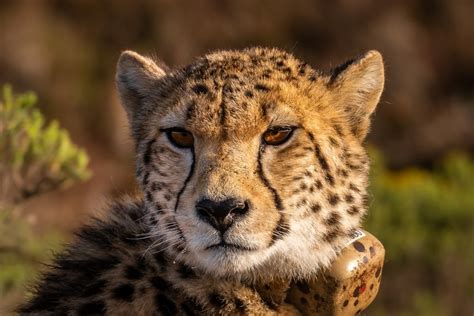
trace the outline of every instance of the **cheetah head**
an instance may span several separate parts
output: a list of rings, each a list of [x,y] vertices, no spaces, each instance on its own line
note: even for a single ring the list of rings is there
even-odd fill
[[[155,239],[153,251],[165,250],[178,260],[209,274],[217,276],[254,276],[275,275],[293,277],[305,276],[329,264],[357,227],[366,210],[366,195],[368,159],[362,143],[369,129],[369,119],[377,104],[383,89],[384,73],[381,54],[371,51],[334,69],[331,74],[322,74],[285,52],[273,49],[253,48],[241,51],[222,51],[206,55],[183,69],[170,70],[150,59],[129,51],[123,53],[119,59],[116,79],[119,92],[130,122],[137,152],[137,177],[144,193],[151,238]]]

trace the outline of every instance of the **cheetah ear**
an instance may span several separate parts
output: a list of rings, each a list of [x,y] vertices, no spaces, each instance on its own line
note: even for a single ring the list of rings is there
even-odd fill
[[[132,51],[123,51],[118,61],[116,73],[116,83],[122,103],[126,111],[130,121],[133,123],[133,118],[139,115],[138,112],[143,105],[143,101],[146,97],[156,93],[158,81],[166,76],[166,68],[162,68],[156,64],[153,60],[149,58]]]
[[[384,68],[382,56],[378,51],[373,50],[368,52],[360,58],[351,60],[333,69],[328,85],[336,99],[335,103],[342,111],[345,117],[349,122],[353,133],[361,142],[366,136],[370,126],[370,116],[376,108],[383,90],[384,84]]]

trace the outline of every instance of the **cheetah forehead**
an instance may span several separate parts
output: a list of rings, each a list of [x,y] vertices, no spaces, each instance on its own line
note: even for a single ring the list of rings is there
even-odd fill
[[[176,71],[171,77],[182,77],[176,83],[179,87],[174,90],[179,91],[176,96],[176,100],[172,102],[163,120],[168,125],[181,123],[192,129],[197,134],[202,133],[208,137],[217,132],[214,126],[219,125],[230,134],[241,135],[250,135],[258,133],[272,125],[298,125],[302,116],[301,111],[309,101],[315,95],[314,88],[319,77],[319,73],[305,63],[300,61],[288,53],[275,49],[252,48],[241,51],[220,51],[206,55],[185,68]]]
[[[303,74],[306,74],[314,80],[318,73],[307,64],[299,60],[289,53],[277,49],[259,48],[250,48],[245,50],[235,51],[220,51],[214,52],[197,59],[194,63],[185,68],[186,76],[192,79],[198,80],[210,78],[217,80],[225,80],[232,79],[252,81],[257,79],[268,79],[273,77],[276,79],[286,79],[290,81],[304,78]],[[300,77],[296,77],[299,73]],[[255,87],[262,89],[262,87]]]

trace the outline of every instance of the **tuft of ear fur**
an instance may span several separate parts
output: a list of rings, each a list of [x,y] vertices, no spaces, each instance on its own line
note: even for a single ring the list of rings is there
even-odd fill
[[[159,80],[166,76],[166,72],[165,69],[159,66],[151,59],[132,51],[123,51],[118,61],[116,73],[116,83],[122,103],[127,113],[129,119],[131,123],[142,105],[143,99],[151,93],[156,86]]]
[[[370,123],[370,116],[374,111],[380,99],[384,85],[384,68],[382,56],[378,51],[372,50],[359,58],[351,60],[333,69],[331,76],[328,83],[328,87],[336,98],[336,106],[342,109],[343,114],[350,124],[352,133],[362,142],[369,131]]]

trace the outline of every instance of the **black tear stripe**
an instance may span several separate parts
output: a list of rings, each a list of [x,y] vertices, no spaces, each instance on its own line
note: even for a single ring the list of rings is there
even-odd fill
[[[175,212],[176,214],[179,204],[180,198],[183,193],[185,190],[188,183],[192,177],[194,173],[195,165],[195,156],[194,147],[190,149],[192,154],[192,162],[189,173],[185,180],[183,185],[179,192],[178,192],[175,205]]]
[[[263,183],[269,190],[272,194],[274,201],[275,206],[279,211],[283,210],[282,200],[281,199],[277,192],[271,185],[269,181],[264,174],[261,161],[261,157],[265,149],[265,148],[262,144],[258,152],[257,164],[257,171]]]
[[[151,159],[152,152],[152,148],[154,145],[156,141],[156,140],[155,136],[153,139],[149,141],[146,145],[145,151],[143,157],[143,164],[146,166],[150,163]]]
[[[319,145],[316,141],[312,133],[307,131],[309,139],[313,142],[314,146],[315,155],[318,161],[318,162],[322,169],[325,174],[325,178],[328,183],[332,186],[334,186],[335,182],[334,183],[334,178],[331,172],[331,169],[326,159],[323,155],[321,151],[321,149]]]
[[[278,222],[276,226],[272,232],[271,240],[269,244],[269,248],[271,246],[277,241],[281,239],[289,233],[290,229],[288,222],[287,222],[282,214],[281,214]]]

